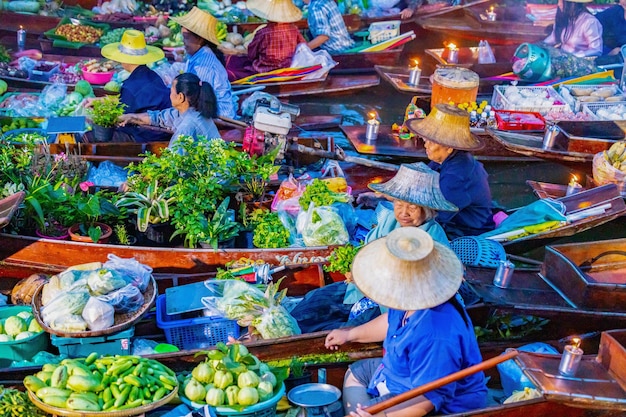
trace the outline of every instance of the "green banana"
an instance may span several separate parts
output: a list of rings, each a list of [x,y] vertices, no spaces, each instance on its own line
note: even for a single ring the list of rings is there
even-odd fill
[[[30,391],[34,393],[35,393],[40,389],[46,387],[46,384],[34,375],[29,375],[24,378],[23,383],[26,388]]]
[[[61,388],[65,388],[69,377],[68,371],[66,365],[61,365],[55,369],[51,376],[50,383],[50,387]]]

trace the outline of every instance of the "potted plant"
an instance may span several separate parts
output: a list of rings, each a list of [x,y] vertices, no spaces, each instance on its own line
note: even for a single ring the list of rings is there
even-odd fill
[[[328,264],[323,266],[324,271],[329,272],[334,281],[343,280],[351,281],[351,268],[354,258],[362,245],[356,246],[349,243],[348,244],[335,248],[328,258]]]
[[[293,356],[289,368],[289,375],[284,381],[286,392],[288,392],[293,388],[297,386],[312,382],[312,375],[310,371],[306,368],[306,362],[302,361],[299,357]]]
[[[106,96],[103,98],[92,101],[92,107],[89,111],[93,124],[94,136],[95,142],[107,142],[111,141],[115,127],[118,121],[119,117],[123,114],[125,105],[119,101],[119,96]]]
[[[155,179],[152,183],[148,185],[144,192],[136,192],[130,191],[125,193],[116,203],[116,207],[128,207],[129,213],[136,214],[136,223],[137,229],[141,232],[145,232],[150,224],[156,224],[165,222],[169,220],[170,213],[169,206],[175,200],[168,196],[171,187],[160,190],[158,179]]]
[[[228,209],[230,198],[227,196],[217,208],[211,217],[206,218],[202,228],[194,233],[194,231],[186,231],[186,239],[188,247],[194,247],[196,241],[204,248],[210,247],[217,249],[220,245],[223,247],[234,247],[234,239],[237,235],[241,225],[235,221],[234,211]]]
[[[275,149],[268,153],[261,156],[253,155],[252,157],[242,152],[236,160],[236,170],[240,177],[239,191],[236,194],[236,198],[239,203],[246,205],[246,212],[249,213],[255,209],[264,207],[269,209],[272,199],[266,197],[267,186],[271,176],[277,173],[280,167],[273,164],[279,150],[278,146]]]
[[[69,205],[72,214],[76,221],[69,229],[70,238],[75,241],[88,242],[106,243],[112,234],[113,230],[109,225],[99,222],[100,218],[106,215],[119,215],[119,209],[105,196],[103,190],[94,194],[88,194],[82,191],[76,191]]]

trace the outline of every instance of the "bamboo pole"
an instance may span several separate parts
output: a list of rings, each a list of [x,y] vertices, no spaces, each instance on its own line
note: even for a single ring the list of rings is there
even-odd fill
[[[288,150],[292,152],[296,152],[304,154],[317,156],[323,158],[338,160],[366,166],[391,171],[396,171],[399,169],[399,165],[375,161],[359,157],[348,156],[340,152],[335,152],[311,148],[300,144],[294,143],[288,146]]]
[[[453,382],[483,370],[488,369],[500,363],[504,362],[517,356],[519,352],[514,349],[503,354],[467,368],[418,387],[366,408],[365,411],[373,415],[381,412],[389,408],[397,405]]]

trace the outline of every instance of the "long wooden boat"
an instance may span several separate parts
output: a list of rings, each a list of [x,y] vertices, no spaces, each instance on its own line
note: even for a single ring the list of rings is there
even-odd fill
[[[345,53],[332,55],[332,57],[338,64],[331,70],[331,74],[354,74],[371,73],[375,72],[375,66],[379,65],[388,66],[399,65],[404,46],[398,48],[376,52]]]
[[[345,94],[376,86],[380,84],[380,78],[374,74],[368,74],[364,75],[329,75],[322,79],[278,82],[259,84],[265,86],[265,92],[278,97],[290,97],[306,95],[332,94],[343,93]],[[235,91],[240,88],[246,88],[250,85],[232,85]]]
[[[353,126],[341,125],[340,128],[355,148],[357,152],[369,155],[379,155],[415,158],[422,160],[427,160],[426,152],[423,146],[423,141],[413,137],[409,139],[401,139],[399,135],[391,130],[391,126],[387,125],[380,125],[379,131],[376,140],[372,141],[366,139],[366,125]],[[483,162],[535,162],[540,160],[536,158],[521,157],[517,154],[507,149],[497,141],[493,140],[490,135],[485,134],[483,129],[473,131],[485,141],[485,147],[474,154],[477,159]]]
[[[420,77],[420,81],[418,85],[409,84],[409,79],[410,71],[408,67],[394,66],[375,65],[374,69],[382,79],[392,85],[398,92],[410,94],[414,96],[419,96],[427,99],[432,93],[432,85],[428,76],[424,76]]]
[[[512,58],[517,48],[517,45],[495,45],[491,47],[496,62],[492,63],[480,63],[479,58],[479,47],[475,46],[471,47],[459,47],[458,49],[456,62],[450,62],[448,48],[425,49],[425,53],[435,61],[437,65],[449,66],[449,65],[465,67],[475,72],[482,78],[492,77],[512,71]]]

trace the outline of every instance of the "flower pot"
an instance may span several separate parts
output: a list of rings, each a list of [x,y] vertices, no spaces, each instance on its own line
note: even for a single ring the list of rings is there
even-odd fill
[[[83,236],[80,231],[80,224],[73,224],[68,230],[70,236],[70,240],[75,241],[82,242],[93,243],[92,239],[88,236]],[[102,223],[97,222],[93,224],[101,228],[102,233],[97,243],[107,243],[109,239],[113,232],[111,227],[107,225]]]
[[[94,142],[111,142],[115,129],[114,127],[105,127],[98,125],[94,124],[93,127]]]
[[[35,230],[35,234],[39,237],[47,239],[56,240],[66,240],[69,236],[69,232],[67,228],[63,228],[64,232],[59,231],[59,233],[55,235],[48,235],[42,232],[41,232],[37,229]]]
[[[242,248],[254,248],[253,242],[253,238],[254,236],[253,231],[245,230],[241,230],[236,238],[235,245],[235,247]]]
[[[159,223],[157,224],[149,224],[147,229],[145,235],[151,245],[158,246],[174,246],[180,243],[181,239],[180,235],[175,238],[174,240],[170,240],[172,235],[176,230],[174,226],[169,223]]]

